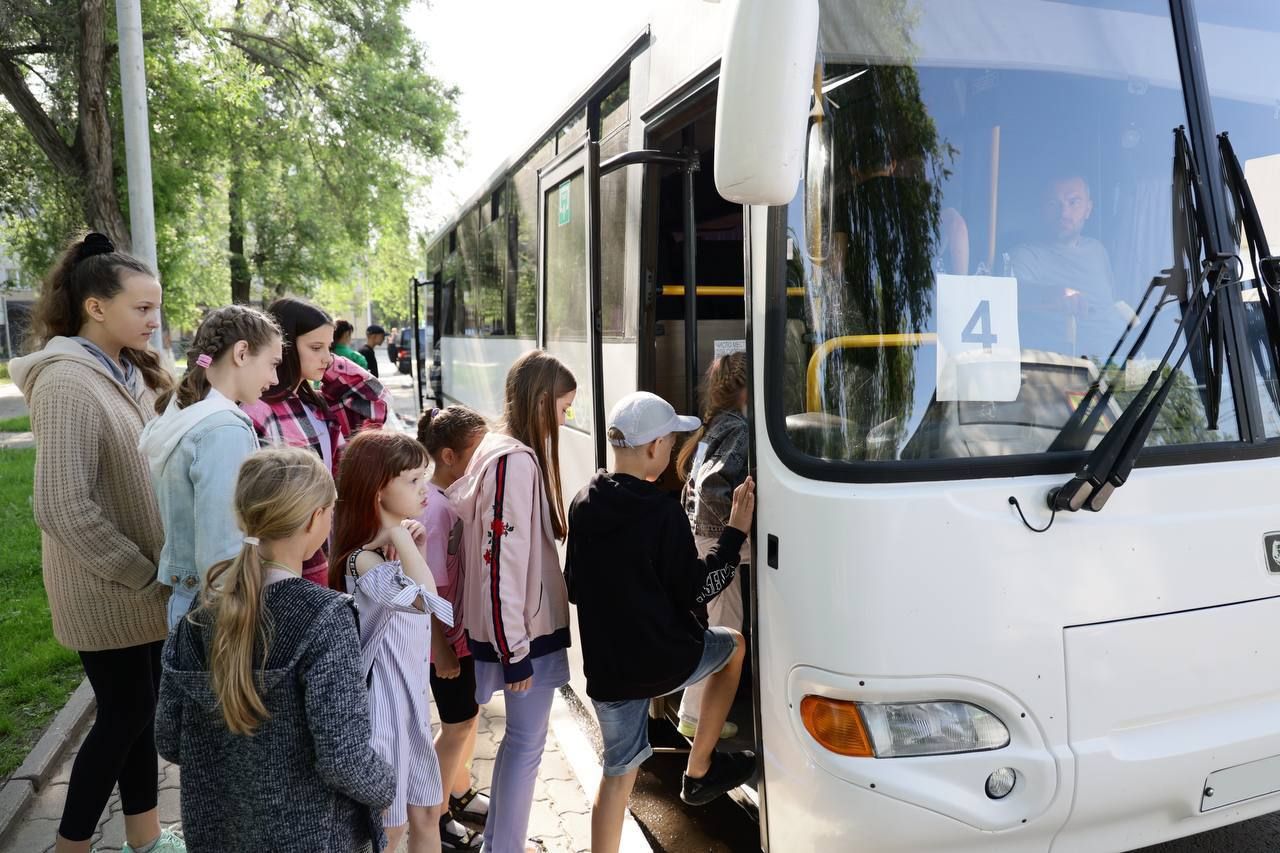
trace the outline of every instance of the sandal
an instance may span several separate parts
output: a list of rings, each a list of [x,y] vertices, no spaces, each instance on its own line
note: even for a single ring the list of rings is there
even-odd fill
[[[449,796],[449,810],[459,819],[483,822],[487,817],[489,810],[489,796],[472,787],[461,796]]]
[[[464,826],[455,820],[450,812],[445,812],[441,818],[440,823],[441,851],[472,851],[479,850],[483,843],[483,837],[479,832]]]

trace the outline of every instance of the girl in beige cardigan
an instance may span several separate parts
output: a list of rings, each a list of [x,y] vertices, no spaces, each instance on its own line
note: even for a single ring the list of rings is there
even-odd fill
[[[119,784],[126,827],[126,852],[163,853],[186,850],[179,837],[160,829],[157,810],[157,759],[152,725],[160,676],[160,651],[166,635],[166,588],[156,582],[156,566],[164,536],[147,468],[136,447],[144,423],[154,415],[155,394],[171,385],[155,354],[146,350],[148,337],[160,324],[161,290],[153,274],[142,263],[116,250],[104,235],[92,234],[72,244],[49,273],[33,317],[35,334],[43,348],[10,364],[29,406],[37,450],[33,503],[42,538],[43,575],[56,639],[79,653],[97,700],[97,718],[74,761],[55,850],[85,852],[114,787]]]

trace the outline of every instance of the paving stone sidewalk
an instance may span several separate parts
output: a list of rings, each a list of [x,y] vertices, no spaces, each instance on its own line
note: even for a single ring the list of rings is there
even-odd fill
[[[551,853],[577,853],[588,851],[590,844],[590,801],[579,784],[553,733],[549,735],[535,792],[529,834],[542,839]],[[76,745],[64,759],[58,772],[32,800],[21,822],[0,845],[0,853],[37,853],[51,851],[64,799],[72,762],[80,743],[78,738]],[[505,711],[501,694],[497,693],[488,705],[482,707],[472,773],[481,789],[488,789],[497,747],[505,728]],[[180,824],[179,770],[177,766],[162,762],[158,808],[163,826]],[[124,842],[123,821],[118,794],[112,798],[92,840],[99,851],[119,851]],[[564,700],[557,695],[556,703]]]

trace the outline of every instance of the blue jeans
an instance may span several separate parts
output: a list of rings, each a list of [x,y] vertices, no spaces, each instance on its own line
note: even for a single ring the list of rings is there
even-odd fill
[[[603,740],[603,773],[607,776],[622,776],[635,769],[653,753],[648,738],[648,709],[651,699],[638,699],[615,701],[593,701]],[[732,630],[720,627],[711,627],[705,632],[702,658],[685,682],[668,693],[673,693],[698,682],[723,669],[734,654],[736,643]]]
[[[506,714],[505,733],[496,755],[490,791],[490,804],[484,832],[484,853],[524,853],[535,784],[546,740],[550,712],[556,690],[568,682],[569,674],[567,652],[561,649],[533,660],[533,685],[527,690],[516,693],[504,691]],[[496,662],[476,661],[477,700],[486,704],[493,692],[502,688],[503,668]]]

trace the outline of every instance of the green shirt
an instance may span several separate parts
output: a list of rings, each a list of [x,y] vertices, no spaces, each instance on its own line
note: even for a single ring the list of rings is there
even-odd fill
[[[346,344],[335,344],[333,348],[335,354],[340,355],[352,361],[364,369],[368,370],[368,365],[364,356]]]

